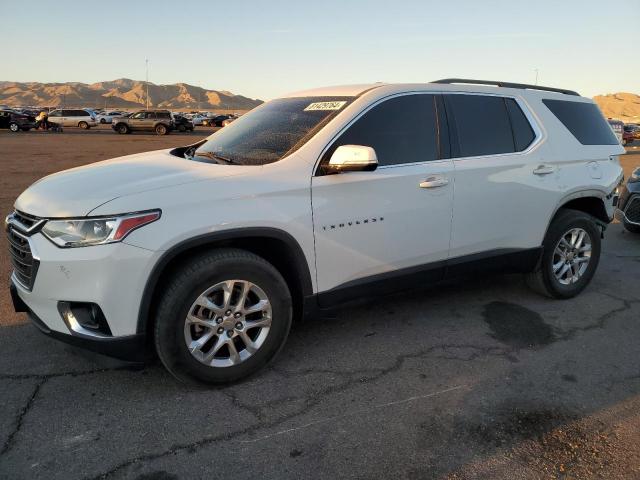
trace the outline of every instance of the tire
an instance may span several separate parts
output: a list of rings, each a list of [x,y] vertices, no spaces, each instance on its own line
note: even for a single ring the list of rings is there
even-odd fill
[[[100,124],[106,124],[106,120],[103,118],[100,119]]]
[[[590,282],[598,266],[601,250],[601,232],[594,218],[584,212],[568,209],[562,209],[551,222],[543,242],[543,252],[540,260],[535,270],[527,275],[527,283],[534,290],[541,294],[552,298],[563,299],[572,298],[581,292]],[[587,261],[574,260],[587,257],[586,249],[587,245],[591,245]],[[578,238],[577,248],[565,246],[573,243],[573,238]],[[557,252],[569,250],[568,257],[563,257]],[[581,232],[585,233],[583,241],[579,242],[579,236]],[[565,277],[557,278],[565,270]],[[554,270],[554,262],[559,267]],[[564,237],[566,243],[560,243]],[[578,233],[575,237],[571,232]],[[582,267],[585,262],[587,267]]]
[[[88,130],[90,128],[87,122],[83,121],[82,121],[78,123],[78,127],[82,128],[80,129]]]
[[[9,129],[10,131],[15,133],[19,131],[20,130],[20,126],[16,123],[15,122],[11,122],[9,125]]]
[[[271,361],[284,345],[290,329],[292,320],[292,300],[287,284],[279,272],[266,260],[247,251],[236,249],[219,249],[195,257],[176,272],[168,283],[159,301],[154,332],[154,341],[159,358],[168,370],[181,382],[213,385],[234,382],[255,373]],[[232,291],[237,293],[244,281],[250,282],[251,288],[262,293],[262,297],[251,290],[244,305],[249,309],[256,298],[263,303],[255,312],[239,318],[246,323],[245,335],[256,335],[251,339],[258,348],[250,354],[241,336],[243,326],[236,323],[236,313],[225,316],[224,308],[237,310],[238,304],[234,305],[233,294],[228,307],[222,306],[224,297],[215,288],[226,283],[233,283]],[[187,326],[187,315],[207,318],[212,328],[195,325]],[[248,327],[257,314],[264,321],[270,318],[270,324],[264,336],[262,327]],[[237,357],[234,364],[229,347],[228,332],[235,336],[233,341],[238,355],[244,353],[245,359]],[[203,338],[208,333],[210,339],[192,354],[187,344]],[[209,291],[214,292],[210,298],[211,311],[194,303],[199,299],[202,305],[203,295]],[[223,342],[217,354],[213,351],[219,342]],[[211,356],[208,360],[203,358],[207,353]],[[261,298],[266,298],[268,303],[264,304]],[[219,310],[213,310],[219,304]]]
[[[623,225],[625,229],[631,233],[640,234],[640,225],[636,225],[626,222],[628,221],[623,221]]]
[[[168,134],[168,130],[166,126],[163,124],[159,124],[155,127],[154,131],[155,129],[156,134],[160,135],[164,135]]]
[[[128,134],[130,130],[128,126],[126,124],[122,123],[117,125],[116,124],[116,129],[117,133],[122,134]]]
[[[184,132],[186,131],[186,127],[183,125],[179,125],[178,127],[178,131],[180,132]]]

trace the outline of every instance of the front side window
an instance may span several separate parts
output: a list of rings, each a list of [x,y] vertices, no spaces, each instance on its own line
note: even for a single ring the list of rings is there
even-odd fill
[[[354,97],[295,97],[272,100],[256,108],[212,135],[194,152],[194,159],[219,163],[230,163],[246,165],[263,165],[277,161],[293,152],[309,140],[313,135],[351,102]]]
[[[454,157],[470,157],[514,152],[515,148],[513,136],[505,99],[497,96],[458,94],[444,95],[449,122],[454,124],[457,137],[458,152]]]
[[[413,94],[396,97],[386,100],[370,109],[345,131],[330,148],[325,155],[323,161],[328,161],[332,153],[341,145],[359,145],[372,147],[376,152],[379,166],[422,162],[438,159],[437,122],[435,104],[435,96],[430,94]]]

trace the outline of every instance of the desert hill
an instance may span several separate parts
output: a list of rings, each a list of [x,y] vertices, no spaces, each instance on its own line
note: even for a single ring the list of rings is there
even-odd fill
[[[139,108],[146,104],[146,82],[123,78],[116,80],[88,84],[76,82],[59,83],[19,82],[0,81],[0,104],[12,106],[63,106],[75,107]],[[209,90],[184,83],[169,85],[157,85],[149,82],[149,94],[150,106],[175,109],[186,108],[205,109],[247,110],[259,105],[263,101],[249,98],[226,91]]]
[[[640,95],[629,93],[621,92],[611,94],[595,96],[593,99],[599,106],[605,116],[609,118],[618,119],[630,123],[640,123]]]

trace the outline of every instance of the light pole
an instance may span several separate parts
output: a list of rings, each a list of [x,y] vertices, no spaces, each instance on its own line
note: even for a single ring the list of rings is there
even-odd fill
[[[150,109],[149,108],[149,101],[148,84],[149,80],[148,79],[148,59],[146,58],[145,57],[146,75],[146,110]]]

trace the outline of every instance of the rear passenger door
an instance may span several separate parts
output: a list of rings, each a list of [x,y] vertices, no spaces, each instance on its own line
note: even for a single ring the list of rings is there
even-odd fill
[[[151,130],[154,128],[156,120],[156,116],[155,112],[146,112],[145,117],[143,124],[143,128],[146,130]]]
[[[526,114],[526,105],[513,98],[491,95],[461,93],[444,95],[452,142],[452,153],[456,179],[450,256],[452,264],[459,258],[471,255],[490,256],[514,249],[526,249],[540,246],[549,212],[553,209],[557,200],[555,193],[555,174],[538,175],[534,172],[541,160],[538,150],[540,135],[532,117]]]
[[[321,163],[327,162],[339,145],[364,145],[375,149],[379,165],[375,171],[351,172],[324,176],[320,169],[312,179],[312,202],[316,257],[317,279],[320,305],[330,306],[359,294],[372,295],[380,289],[415,286],[425,281],[442,278],[449,247],[453,190],[453,167],[448,155],[448,140],[443,142],[439,134],[442,121],[437,113],[438,96],[430,94],[406,94],[384,100],[367,110],[340,134],[323,156]]]

